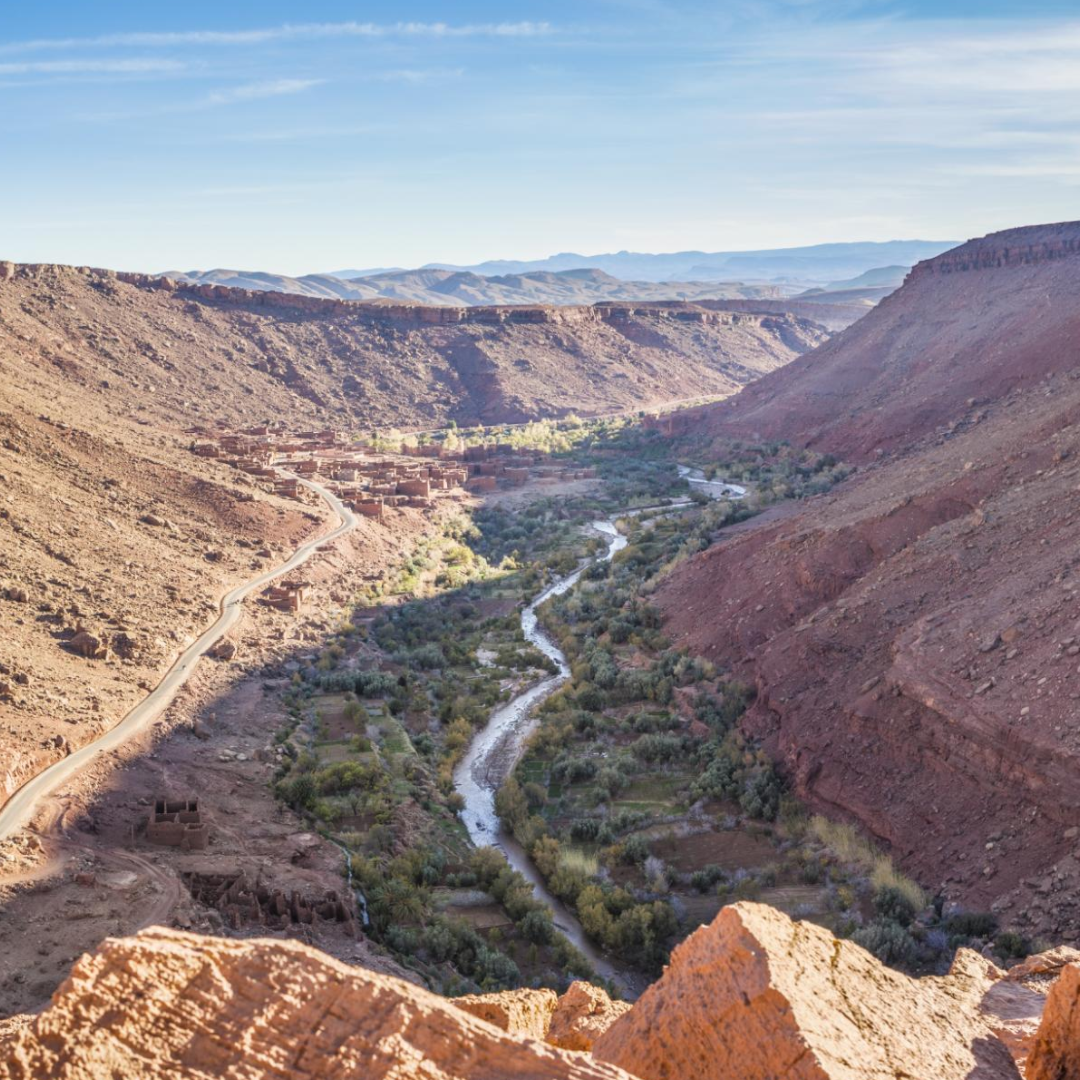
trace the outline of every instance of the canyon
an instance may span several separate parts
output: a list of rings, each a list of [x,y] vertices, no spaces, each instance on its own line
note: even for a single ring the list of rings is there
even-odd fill
[[[212,621],[221,596],[309,545],[315,554],[281,607],[249,605],[215,660],[207,657],[161,718],[38,806],[27,828],[0,849],[0,943],[18,965],[1,979],[0,1076],[448,1076],[875,1078],[1063,1080],[1080,1069],[1076,976],[1080,935],[1076,701],[1080,701],[1080,599],[1073,539],[1080,479],[1075,293],[1080,277],[1080,224],[995,233],[919,264],[878,306],[769,298],[564,307],[427,307],[306,297],[74,268],[0,264],[0,375],[10,389],[0,414],[0,576],[3,796],[102,734],[161,679],[177,655]],[[656,749],[673,740],[688,759],[729,732],[703,713],[702,693],[728,705],[747,686],[736,747],[747,765],[772,761],[794,795],[829,819],[856,823],[926,889],[927,911],[907,915],[923,936],[965,914],[986,911],[1037,954],[1005,970],[992,932],[974,934],[983,955],[960,947],[949,970],[913,979],[823,926],[725,892],[633,1004],[577,979],[542,926],[530,955],[516,945],[525,915],[478,926],[548,988],[480,993],[498,982],[368,925],[379,855],[356,839],[345,880],[330,803],[296,796],[305,769],[320,785],[370,762],[408,790],[383,818],[352,806],[350,834],[382,836],[398,865],[418,836],[448,834],[449,862],[412,868],[462,911],[497,878],[461,852],[451,754],[422,757],[415,747],[443,739],[484,668],[520,661],[486,705],[530,693],[552,674],[499,623],[576,565],[601,627],[558,671],[580,681],[602,635],[621,676],[684,651],[663,712],[590,705],[576,681],[578,728],[616,719]],[[599,542],[578,527],[607,492],[636,492],[631,518],[651,506],[658,514],[626,532],[621,574],[672,521],[665,476],[696,482],[735,461],[738,499],[711,516],[678,488],[700,547],[659,559],[644,602],[622,596],[622,638],[600,606]],[[338,518],[304,485],[282,485],[307,452],[256,461],[262,442],[313,449],[312,473],[354,488],[358,519],[331,540]],[[575,778],[533,771],[527,852],[536,865],[571,834],[543,835],[542,809],[565,827]],[[572,415],[607,417],[588,430],[589,459],[522,449],[510,425]],[[454,685],[435,682],[431,627],[470,606],[468,675]],[[654,847],[760,840],[791,806],[692,833],[642,831]],[[689,871],[642,892],[625,862],[604,869],[639,906],[683,905]],[[475,582],[459,574],[470,519],[496,538]],[[448,452],[463,426],[501,425],[490,441]],[[732,818],[730,802],[694,795],[687,816]],[[564,546],[528,548],[523,528],[531,516]],[[418,550],[442,552],[428,579],[411,570]],[[394,428],[417,432],[400,455],[381,447]],[[393,592],[405,566],[418,602]],[[528,578],[520,595],[494,572]],[[450,702],[438,720],[415,703]],[[422,985],[468,990],[444,999]]]

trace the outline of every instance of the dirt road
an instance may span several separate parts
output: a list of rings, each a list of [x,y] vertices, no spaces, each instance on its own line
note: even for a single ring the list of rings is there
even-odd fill
[[[30,821],[41,800],[101,755],[121,745],[161,715],[193,672],[199,660],[240,618],[244,599],[276,578],[301,566],[323,545],[355,529],[358,519],[338,498],[318,483],[301,479],[302,484],[320,496],[339,518],[339,525],[330,532],[302,544],[284,564],[264,572],[227,593],[220,601],[218,618],[181,654],[160,683],[115,726],[99,738],[49,767],[28,782],[11,797],[0,812],[0,841],[7,839]]]

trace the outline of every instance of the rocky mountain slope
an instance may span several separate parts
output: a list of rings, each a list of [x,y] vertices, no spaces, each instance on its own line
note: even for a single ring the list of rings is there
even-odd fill
[[[183,647],[215,619],[220,594],[285,559],[300,541],[324,528],[325,509],[315,501],[304,503],[265,493],[250,477],[191,453],[183,425],[213,415],[250,416],[287,408],[291,392],[265,377],[258,402],[241,390],[248,368],[224,353],[233,344],[210,347],[204,325],[178,306],[168,310],[144,302],[143,292],[98,275],[53,269],[0,281],[0,582],[0,805],[30,777],[111,727],[159,680]],[[420,512],[402,510],[390,529],[365,521],[348,543],[359,560],[386,561],[423,529]],[[299,413],[315,420],[317,412],[304,398]]]
[[[1080,374],[1075,347],[1080,321],[1075,299],[1080,279],[1080,223],[1015,230],[977,240],[915,268],[904,287],[832,342],[726,403],[677,415],[662,426],[688,436],[698,455],[719,452],[727,439],[785,438],[863,465],[856,477],[795,511],[718,544],[675,570],[657,595],[674,638],[730,667],[758,687],[745,727],[781,758],[801,795],[828,813],[856,818],[883,840],[924,883],[969,906],[995,909],[1021,930],[1080,940],[1078,821],[1080,737],[1073,718],[1080,695],[1080,580],[1076,578],[1075,533],[1080,485]]]
[[[360,300],[388,300],[435,306],[532,305],[581,306],[604,301],[647,301],[694,300],[704,298],[776,298],[795,292],[797,288],[735,282],[673,282],[625,281],[593,268],[487,276],[470,272],[430,268],[382,273],[349,280],[329,275],[307,275],[296,278],[276,274],[218,269],[201,272],[167,272],[166,277],[186,284],[213,284],[259,291],[274,291],[314,297]]]
[[[0,1035],[0,1076],[7,1080],[89,1080],[106,1075],[157,1078],[243,1077],[288,1080],[329,1076],[485,1080],[511,1076],[549,1080],[661,1080],[675,1076],[715,1080],[861,1080],[903,1076],[944,1080],[1019,1080],[1056,1080],[1075,1075],[1080,1049],[1074,1017],[1079,953],[1067,950],[1036,957],[1006,974],[972,952],[961,951],[947,976],[915,980],[891,971],[857,946],[760,905],[742,903],[726,908],[679,947],[662,978],[631,1008],[614,1007],[603,992],[576,982],[560,999],[550,991],[521,990],[453,1002],[395,978],[350,967],[297,942],[208,938],[155,927],[132,938],[110,940],[80,959],[43,1014]]]
[[[369,305],[208,286],[174,287],[165,280],[59,267],[17,267],[9,263],[0,268],[0,321],[4,350],[100,398],[119,414],[133,411],[146,420],[188,423],[211,414],[233,422],[285,415],[296,421],[366,430],[382,426],[431,427],[452,419],[462,424],[515,422],[573,411],[588,415],[638,408],[666,401],[728,393],[826,339],[822,325],[795,316],[714,312],[689,304],[617,305],[583,308],[429,308],[406,305]]]

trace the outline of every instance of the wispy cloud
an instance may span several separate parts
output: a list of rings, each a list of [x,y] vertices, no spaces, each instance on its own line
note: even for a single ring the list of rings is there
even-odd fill
[[[325,82],[321,79],[282,78],[274,80],[245,84],[223,90],[210,93],[199,104],[205,106],[213,106],[294,94],[302,92]]]
[[[0,63],[0,75],[32,75],[51,74],[55,75],[175,73],[188,69],[188,64],[176,60],[149,58],[147,59],[73,60],[19,62]]]
[[[465,68],[457,68],[401,69],[388,70],[371,76],[373,81],[382,82],[398,82],[412,84],[416,84],[460,78],[464,76]]]
[[[280,26],[231,31],[207,30],[160,32],[127,32],[79,38],[44,38],[0,44],[0,52],[23,52],[94,47],[173,47],[191,45],[250,45],[282,40],[306,39],[412,37],[452,38],[475,37],[509,38],[545,36],[555,31],[549,23],[528,21],[453,25],[441,22],[402,22],[385,24],[350,22],[286,24]]]

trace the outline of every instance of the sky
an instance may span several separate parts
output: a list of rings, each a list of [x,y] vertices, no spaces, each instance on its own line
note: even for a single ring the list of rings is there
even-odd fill
[[[1071,1],[935,0],[586,0],[539,2],[249,2],[162,4],[43,0],[5,5],[0,18],[0,258],[154,271],[225,267],[296,274],[342,269],[540,257],[559,252],[734,250],[852,240],[963,239],[1006,227],[1080,217],[1080,9]]]

